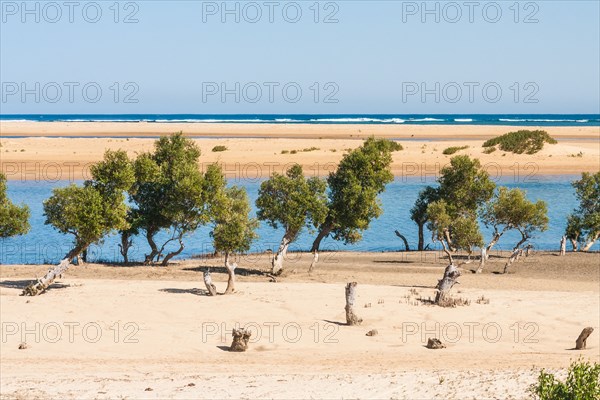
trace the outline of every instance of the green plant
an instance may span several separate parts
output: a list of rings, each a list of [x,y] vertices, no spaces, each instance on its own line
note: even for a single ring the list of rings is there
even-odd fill
[[[290,154],[296,154],[299,152],[296,150],[292,150],[291,149]]]
[[[484,149],[483,153],[486,154],[490,154],[496,151],[497,150],[496,147],[488,147]]]
[[[567,379],[563,382],[559,380],[552,373],[546,373],[543,369],[540,373],[537,383],[532,385],[529,390],[535,399],[544,400],[596,400],[600,398],[600,364],[587,362],[580,359],[569,366]]]
[[[220,152],[227,151],[228,149],[226,146],[222,145],[218,145],[212,148],[212,152]]]
[[[451,155],[461,150],[467,149],[470,146],[463,146],[457,147],[459,146],[454,146],[452,147],[446,148],[443,152],[444,155]]]
[[[304,152],[308,152],[320,150],[319,148],[313,146],[313,147],[303,149],[302,151]]]
[[[291,151],[287,150],[283,150],[282,149],[281,154],[287,154]]]
[[[538,130],[534,131],[526,130],[514,131],[489,140],[484,142],[483,147],[493,147],[499,145],[501,150],[518,154],[534,154],[542,150],[545,143],[556,144],[556,140],[549,136],[547,132]]]

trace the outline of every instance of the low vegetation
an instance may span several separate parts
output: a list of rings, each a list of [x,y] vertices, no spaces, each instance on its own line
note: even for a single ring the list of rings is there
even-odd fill
[[[212,152],[223,152],[228,150],[228,148],[226,146],[222,145],[218,145],[212,148]]]
[[[556,144],[556,140],[549,136],[547,132],[539,130],[534,131],[526,130],[514,131],[486,141],[483,145],[484,148],[490,148],[498,145],[501,150],[518,154],[534,154],[542,150],[545,143]]]
[[[443,150],[443,154],[446,155],[451,155],[456,153],[459,151],[467,149],[470,146],[452,146],[454,147],[450,147]]]
[[[600,398],[600,364],[595,363],[593,364],[580,360],[570,364],[567,377],[564,382],[559,380],[551,373],[546,373],[543,369],[540,373],[537,383],[531,386],[530,391],[534,399],[541,400],[596,400]]]
[[[7,195],[6,177],[0,172],[0,238],[5,238],[24,234],[28,232],[30,228],[29,222],[30,210],[26,205],[18,206],[11,202]]]

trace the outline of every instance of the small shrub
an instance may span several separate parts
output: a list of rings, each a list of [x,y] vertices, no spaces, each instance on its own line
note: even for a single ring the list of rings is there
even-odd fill
[[[524,130],[513,132],[511,132],[489,140],[485,141],[482,147],[495,147],[497,144],[501,150],[518,154],[534,154],[542,150],[545,143],[556,144],[556,140],[549,136],[547,132],[538,130],[534,131]]]
[[[298,151],[296,150],[292,150],[291,149],[290,154],[297,154]]]
[[[459,146],[454,146],[452,147],[446,148],[443,152],[444,155],[451,155],[461,150],[467,149],[470,146],[465,146],[457,147]]]
[[[218,145],[212,148],[212,152],[223,152],[228,150],[228,148],[226,146],[222,145]]]
[[[537,384],[532,385],[529,390],[535,399],[542,400],[595,400],[600,399],[600,364],[585,362],[580,359],[569,366],[567,379],[563,382],[557,380],[553,373],[546,373],[543,369],[538,377]]]
[[[403,146],[399,143],[394,141],[390,141],[389,147],[390,145],[390,149],[393,153],[395,151],[399,151],[403,150]]]
[[[478,304],[489,304],[490,302],[490,300],[483,295],[477,299],[476,302]]]
[[[488,147],[484,149],[483,153],[486,154],[490,154],[496,151],[497,150],[496,147]]]
[[[281,154],[288,154],[289,152],[289,150],[283,150],[282,149]]]
[[[312,147],[310,148],[306,148],[301,151],[306,152],[316,151],[320,150],[320,149],[316,147]]]

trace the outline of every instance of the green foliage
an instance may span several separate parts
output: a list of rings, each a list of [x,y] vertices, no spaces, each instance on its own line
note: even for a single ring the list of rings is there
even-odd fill
[[[55,189],[51,197],[44,202],[45,223],[51,225],[61,233],[74,235],[75,241],[75,249],[82,251],[91,244],[100,242],[105,236],[114,230],[124,230],[130,227],[126,219],[127,211],[124,193],[133,183],[133,168],[125,152],[121,151],[107,151],[102,162],[91,167],[92,179],[85,182],[83,186],[71,185],[67,187]]]
[[[459,146],[452,146],[454,147],[450,147],[443,150],[443,154],[446,155],[451,155],[461,150],[467,149],[470,146],[463,146],[457,147]]]
[[[354,243],[362,239],[362,232],[368,228],[371,220],[380,216],[382,211],[378,195],[384,191],[387,184],[393,180],[393,175],[389,169],[392,161],[391,152],[398,148],[398,144],[392,141],[381,139],[369,138],[358,148],[345,155],[342,159],[336,171],[331,173],[327,180],[329,188],[328,205],[329,209],[325,227],[320,227],[332,231],[334,240],[342,240],[346,243]]]
[[[212,152],[223,152],[228,150],[228,148],[226,146],[222,145],[217,145],[212,148]]]
[[[291,241],[295,240],[298,234],[304,226],[316,228],[324,221],[327,211],[325,192],[326,186],[325,182],[317,178],[306,179],[303,175],[302,167],[296,164],[289,169],[285,175],[274,173],[269,180],[263,182],[259,190],[258,198],[256,202],[258,219],[265,221],[272,227],[276,229],[280,226],[284,228]]]
[[[0,238],[4,238],[26,234],[30,229],[30,225],[28,221],[30,216],[30,210],[26,205],[18,206],[11,202],[7,195],[7,191],[6,178],[4,174],[0,173]]]
[[[498,145],[501,150],[518,154],[534,154],[542,150],[545,143],[556,144],[556,140],[549,136],[547,132],[539,130],[534,131],[526,130],[514,131],[489,140],[485,141],[482,147],[492,147]]]
[[[162,229],[169,229],[172,234],[170,241],[178,239],[182,250],[183,246],[182,238],[185,234],[208,222],[210,217],[206,198],[212,193],[207,189],[216,190],[217,186],[225,184],[216,165],[209,167],[205,178],[200,171],[198,165],[200,151],[193,141],[184,137],[181,132],[173,135],[161,137],[155,144],[154,153],[142,153],[135,161],[135,182],[130,192],[130,198],[135,206],[132,215],[141,229],[145,231],[152,251],[146,261],[150,261],[155,257],[159,259],[166,243],[157,251],[153,239],[156,233]]]
[[[502,234],[508,230],[515,229],[521,233],[523,241],[529,239],[535,231],[545,231],[548,226],[547,207],[545,201],[539,200],[535,203],[528,200],[524,191],[517,188],[513,189],[509,189],[505,187],[500,187],[492,200],[486,204],[482,211],[481,216],[486,227],[492,227],[496,233]]]
[[[497,150],[496,147],[488,147],[483,150],[484,155],[485,154],[490,154],[496,151]]]
[[[211,233],[216,251],[228,253],[248,251],[253,240],[258,237],[255,231],[258,226],[258,220],[249,217],[251,209],[245,189],[234,186],[223,190],[223,195],[217,203],[216,201],[213,209],[214,227]]]
[[[600,171],[594,174],[588,173],[583,173],[581,179],[576,181],[572,184],[575,190],[575,194],[579,204],[577,208],[569,217],[566,234],[569,239],[579,237],[580,240],[584,239],[591,244],[597,240],[600,235]]]
[[[444,200],[438,200],[429,204],[427,208],[428,222],[428,228],[433,234],[433,239],[443,243],[448,241],[449,236],[452,242],[447,243],[455,249],[462,249],[471,252],[473,247],[481,247],[483,244],[483,238],[478,225],[476,217],[471,214],[453,216],[448,212],[449,208],[447,204]]]
[[[465,155],[453,157],[450,161],[450,165],[445,167],[441,171],[441,175],[438,181],[440,185],[439,190],[439,196],[447,202],[449,215],[456,215],[465,213],[476,214],[479,207],[491,198],[496,185],[489,177],[488,173],[482,169],[479,160],[471,158]]]
[[[419,224],[423,224],[427,222],[427,209],[430,203],[431,203],[439,199],[439,190],[430,186],[424,188],[426,189],[421,190],[417,199],[413,207],[410,211],[411,218],[415,223]]]
[[[571,364],[568,370],[568,376],[564,382],[560,381],[552,373],[547,373],[543,370],[539,373],[537,384],[530,386],[530,391],[536,400],[595,400],[600,399],[600,364],[587,362],[580,360]]]

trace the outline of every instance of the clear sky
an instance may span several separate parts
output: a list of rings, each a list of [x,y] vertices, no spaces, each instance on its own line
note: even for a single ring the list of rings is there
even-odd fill
[[[1,1],[0,78],[2,85],[1,113],[23,113],[453,113],[600,113],[600,10],[598,1],[477,2],[319,1],[290,2],[266,1],[225,3],[194,1],[147,1],[127,2],[79,1],[69,7],[63,2],[27,2],[25,10],[21,1]]]

